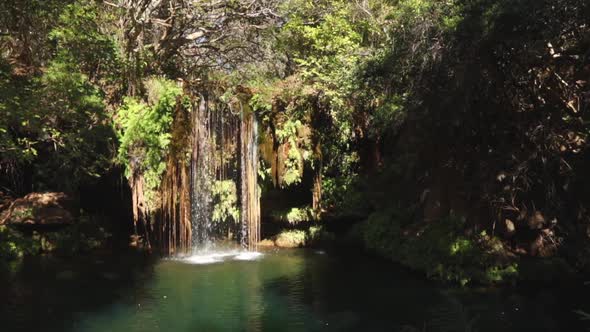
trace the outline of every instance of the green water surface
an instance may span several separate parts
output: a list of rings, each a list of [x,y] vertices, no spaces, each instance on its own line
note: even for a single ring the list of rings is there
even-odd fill
[[[356,254],[334,253],[312,250],[271,250],[254,260],[240,260],[226,256],[222,261],[206,264],[196,264],[181,260],[159,259],[138,255],[126,255],[61,259],[46,257],[30,259],[19,265],[2,269],[0,273],[0,331],[180,331],[464,331],[577,331],[585,328],[573,310],[583,308],[587,300],[585,288],[572,285],[533,288],[527,291],[512,289],[465,289],[441,286],[387,262]]]

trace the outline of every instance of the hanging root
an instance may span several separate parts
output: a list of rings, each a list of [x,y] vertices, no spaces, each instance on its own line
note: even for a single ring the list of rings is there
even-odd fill
[[[260,239],[260,205],[257,178],[258,161],[257,140],[257,123],[254,114],[247,110],[242,110],[241,139],[241,164],[242,204],[242,228],[247,230],[246,238],[248,242],[242,241],[243,246],[247,246],[248,250],[257,250]]]

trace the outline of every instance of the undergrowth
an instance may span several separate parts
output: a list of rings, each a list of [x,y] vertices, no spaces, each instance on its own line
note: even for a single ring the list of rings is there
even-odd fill
[[[487,284],[506,282],[515,279],[518,274],[518,266],[514,259],[507,258],[504,246],[500,240],[483,232],[472,235],[466,235],[464,221],[460,219],[451,217],[417,227],[408,223],[408,216],[400,211],[394,209],[373,213],[360,229],[362,242],[366,248],[379,254],[416,270],[425,272],[428,277],[441,280],[460,283],[462,286],[473,282]]]

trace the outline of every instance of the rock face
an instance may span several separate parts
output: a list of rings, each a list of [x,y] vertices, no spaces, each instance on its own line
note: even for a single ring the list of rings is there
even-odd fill
[[[75,217],[75,209],[76,205],[73,199],[72,199],[65,194],[60,192],[46,192],[42,193],[31,193],[21,198],[16,199],[0,212],[0,225],[4,224],[19,225],[39,225],[43,226],[50,225],[68,225],[74,223]]]

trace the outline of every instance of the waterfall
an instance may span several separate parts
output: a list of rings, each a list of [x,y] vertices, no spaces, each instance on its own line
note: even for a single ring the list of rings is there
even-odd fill
[[[232,238],[249,250],[256,250],[260,237],[260,195],[258,185],[258,126],[256,117],[248,105],[252,93],[242,92],[230,102],[210,97],[215,93],[201,93],[198,98],[189,99],[190,93],[177,97],[171,129],[170,142],[159,190],[149,201],[154,203],[149,205],[144,192],[145,180],[141,171],[136,166],[129,181],[132,192],[133,224],[136,235],[139,227],[145,236],[144,241],[147,248],[154,248],[167,255],[188,254],[195,250],[210,249],[220,238]]]
[[[193,236],[192,243],[192,248],[202,247],[206,247],[210,245],[211,223],[211,180],[213,175],[211,165],[211,144],[210,140],[211,134],[209,100],[206,94],[199,99],[198,107],[193,111],[193,122],[191,140],[192,155],[191,162],[191,223]]]
[[[198,102],[192,113],[190,140],[190,173],[190,224],[191,246],[193,250],[209,250],[218,238],[234,236],[245,249],[254,250],[260,239],[260,209],[257,177],[258,163],[257,124],[255,116],[249,108],[240,106],[238,112],[234,112],[231,106],[214,99],[207,94],[201,94]],[[235,194],[236,209],[240,209],[238,215],[233,214],[232,200],[226,200]],[[217,188],[223,192],[214,192],[213,188]],[[227,201],[220,201],[216,195],[221,197]],[[174,228],[167,232],[177,232]]]

